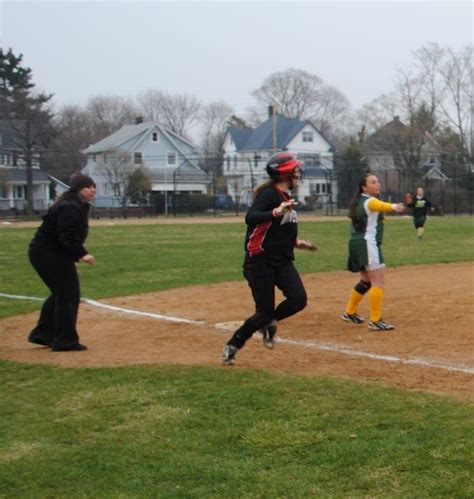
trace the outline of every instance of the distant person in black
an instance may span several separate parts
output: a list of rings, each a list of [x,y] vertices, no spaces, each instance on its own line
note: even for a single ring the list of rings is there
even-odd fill
[[[80,285],[75,263],[82,262],[91,265],[95,265],[95,258],[83,247],[88,234],[89,205],[96,193],[95,181],[90,177],[79,172],[71,176],[69,190],[63,193],[43,217],[43,221],[29,245],[29,258],[32,265],[51,292],[42,307],[38,323],[28,337],[28,342],[51,347],[53,351],[82,351],[88,348],[80,343],[76,327],[80,296]]]
[[[428,210],[433,211],[434,209],[432,204],[424,195],[424,191],[422,187],[418,187],[416,191],[416,196],[411,196],[410,202],[406,203],[408,207],[413,208],[413,219],[415,228],[417,229],[418,237],[420,240],[423,238],[427,216]]]
[[[269,348],[273,348],[275,342],[274,338],[277,328],[276,323],[298,312],[306,306],[307,296],[301,278],[293,263],[294,257],[294,247],[302,249],[315,250],[314,244],[309,241],[297,239],[297,215],[294,209],[297,204],[294,199],[290,198],[289,191],[299,185],[303,163],[295,159],[294,155],[288,152],[281,152],[271,157],[267,163],[267,169],[270,179],[258,187],[254,193],[254,200],[246,215],[247,230],[245,244],[244,275],[251,289],[256,308],[256,312],[239,327],[224,347],[223,364],[234,364],[237,351],[242,348],[248,339],[258,330],[262,331],[264,345]],[[285,298],[275,309],[275,286],[281,290]]]

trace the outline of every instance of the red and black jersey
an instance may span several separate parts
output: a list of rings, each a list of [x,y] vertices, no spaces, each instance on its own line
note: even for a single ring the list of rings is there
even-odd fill
[[[251,258],[257,255],[265,255],[272,259],[294,259],[294,248],[297,236],[297,215],[295,210],[291,210],[284,215],[277,217],[273,216],[272,211],[279,206],[281,203],[290,199],[288,194],[280,190],[274,185],[270,185],[259,193],[246,215],[245,220],[248,225],[245,242],[245,246],[246,256]]]

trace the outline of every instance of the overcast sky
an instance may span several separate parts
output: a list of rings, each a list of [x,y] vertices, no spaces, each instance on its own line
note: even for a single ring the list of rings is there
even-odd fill
[[[345,94],[355,108],[392,89],[396,67],[409,67],[414,50],[432,41],[456,49],[473,42],[473,3],[469,1],[333,1],[245,1],[235,2],[223,0],[214,2],[176,0],[172,2],[152,1],[38,1],[4,0],[0,4],[0,45],[24,55],[23,63],[33,69],[34,81],[39,89],[54,93],[55,104],[85,104],[89,97],[100,94],[131,97],[148,88],[194,95],[204,102],[223,100],[241,114],[253,101],[250,95],[271,73],[293,67],[315,74]]]

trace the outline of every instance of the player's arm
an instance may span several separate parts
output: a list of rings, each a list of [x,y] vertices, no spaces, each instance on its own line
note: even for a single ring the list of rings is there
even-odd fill
[[[402,203],[388,203],[372,197],[368,201],[367,205],[369,209],[373,212],[390,212],[394,211],[401,212],[405,209]]]
[[[258,224],[270,221],[273,217],[272,211],[275,207],[276,202],[275,197],[276,194],[273,189],[266,189],[259,194],[248,210],[246,214],[245,220],[247,224]]]

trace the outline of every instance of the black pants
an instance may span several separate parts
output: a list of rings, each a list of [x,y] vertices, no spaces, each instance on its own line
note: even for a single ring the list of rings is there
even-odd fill
[[[292,261],[288,259],[274,264],[264,256],[260,255],[250,259],[244,266],[244,275],[251,289],[256,307],[256,313],[248,318],[244,323],[234,334],[228,343],[240,349],[251,336],[258,330],[274,320],[279,321],[296,313],[304,308],[307,302],[307,296],[301,279]],[[286,299],[275,308],[275,286],[281,290]]]
[[[51,295],[47,298],[42,307],[38,323],[31,333],[31,337],[41,339],[55,347],[67,348],[77,344],[79,340],[76,327],[80,297],[80,288],[79,279],[73,258],[44,248],[35,247],[29,249],[29,258],[32,265],[51,292]]]

